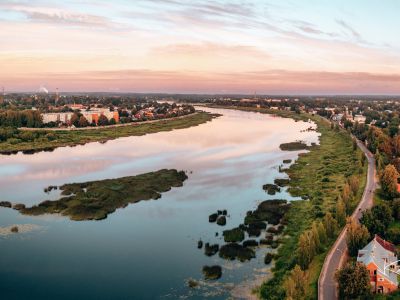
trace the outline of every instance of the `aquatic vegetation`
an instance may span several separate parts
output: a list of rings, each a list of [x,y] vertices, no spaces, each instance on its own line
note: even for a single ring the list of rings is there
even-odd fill
[[[239,242],[243,241],[245,237],[244,232],[242,229],[238,228],[234,228],[232,229],[223,231],[223,234],[225,242]]]
[[[226,217],[222,215],[223,216],[218,217],[217,222],[218,225],[222,226],[226,225]]]
[[[307,146],[307,144],[301,141],[294,141],[296,142],[284,143],[279,146],[281,150],[286,151],[292,151],[305,150],[309,148],[309,146]]]
[[[1,201],[0,203],[0,207],[2,207],[11,208],[12,206],[12,204],[10,202],[6,201]]]
[[[18,210],[19,211],[25,209],[26,206],[23,204],[15,204],[13,207],[14,210]]]
[[[263,190],[264,190],[270,195],[275,195],[276,192],[280,192],[280,187],[278,185],[274,184],[264,184],[263,186]]]
[[[217,244],[210,245],[209,243],[205,243],[205,245],[204,252],[206,256],[212,256],[216,254],[219,250],[219,245]]]
[[[274,257],[275,256],[271,253],[266,253],[264,258],[264,262],[266,265],[271,263],[271,262]]]
[[[216,213],[212,213],[214,214],[209,215],[209,222],[212,223],[216,222],[217,218],[218,218],[218,214]]]
[[[290,179],[284,178],[278,178],[274,180],[274,183],[279,186],[282,187],[283,187],[288,185],[290,181]]]
[[[207,280],[214,280],[219,279],[222,275],[222,270],[221,266],[215,265],[213,266],[204,266],[202,270],[204,277]]]
[[[222,258],[232,260],[236,259],[236,258],[242,262],[255,258],[255,252],[252,248],[245,247],[237,243],[229,243],[222,246],[221,247],[219,252],[219,256]]]
[[[35,206],[28,208],[19,206],[21,213],[28,215],[37,215],[58,213],[65,216],[69,216],[71,220],[100,220],[106,218],[108,214],[113,213],[116,209],[125,207],[129,204],[138,202],[142,200],[158,199],[161,197],[161,193],[169,191],[172,187],[180,187],[187,178],[185,172],[172,169],[164,169],[159,171],[114,179],[108,179],[83,183],[78,183],[66,184],[59,187],[63,195],[69,195],[54,201],[45,201]]]
[[[261,202],[258,206],[256,210],[248,212],[245,218],[245,225],[256,224],[260,224],[260,222],[267,222],[270,224],[275,225],[279,224],[281,219],[288,210],[291,204],[284,200],[274,199],[276,200],[268,200]]]
[[[256,240],[252,239],[250,240],[246,240],[242,243],[243,247],[255,247],[259,245],[259,244]]]

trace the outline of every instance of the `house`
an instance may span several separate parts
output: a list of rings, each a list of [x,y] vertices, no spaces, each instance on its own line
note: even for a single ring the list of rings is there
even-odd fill
[[[371,288],[374,293],[389,293],[397,290],[398,286],[397,274],[398,268],[398,259],[396,255],[396,249],[394,245],[384,240],[377,235],[374,238],[371,242],[358,252],[357,261],[363,263],[369,271]]]
[[[366,120],[366,117],[362,115],[358,114],[357,113],[354,117],[354,122],[357,122],[361,124],[364,124]]]

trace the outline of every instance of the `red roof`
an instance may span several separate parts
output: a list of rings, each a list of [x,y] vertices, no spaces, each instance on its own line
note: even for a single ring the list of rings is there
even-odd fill
[[[377,235],[375,235],[375,239],[381,246],[387,250],[392,252],[395,253],[396,251],[396,247],[391,243],[383,239]]]
[[[400,184],[397,184],[397,192],[400,193]]]

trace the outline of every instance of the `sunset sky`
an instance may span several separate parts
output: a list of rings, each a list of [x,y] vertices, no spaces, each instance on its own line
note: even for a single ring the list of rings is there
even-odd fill
[[[149,92],[186,93],[244,93],[275,94],[400,94],[400,0],[309,0],[241,1],[115,0],[111,1],[67,0],[62,1],[38,0],[14,1],[0,0],[0,87],[4,86],[7,91],[35,91],[42,85],[52,91],[57,87],[62,91]]]

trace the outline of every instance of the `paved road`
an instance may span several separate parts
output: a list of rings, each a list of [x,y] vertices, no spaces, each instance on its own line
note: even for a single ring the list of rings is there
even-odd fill
[[[343,229],[335,243],[326,257],[319,279],[318,286],[318,300],[331,300],[338,299],[336,282],[334,278],[335,272],[341,265],[347,251],[346,239],[345,238],[347,230]],[[375,160],[371,152],[366,148],[364,144],[358,141],[357,143],[359,148],[363,151],[367,158],[368,162],[368,166],[367,181],[361,201],[354,212],[351,217],[357,220],[361,218],[363,211],[373,206],[373,196],[376,186],[376,179]]]

